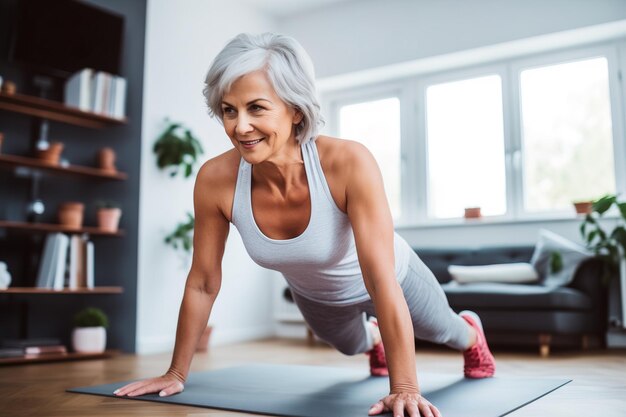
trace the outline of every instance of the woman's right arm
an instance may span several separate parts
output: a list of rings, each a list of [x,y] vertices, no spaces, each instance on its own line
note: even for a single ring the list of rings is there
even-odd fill
[[[225,184],[215,184],[216,177],[210,160],[198,173],[194,190],[194,207],[195,213],[194,236],[194,251],[192,265],[186,281],[183,299],[180,308],[176,336],[176,341],[172,361],[168,371],[161,376],[129,384],[113,392],[118,396],[136,396],[158,392],[161,397],[182,392],[196,346],[201,334],[207,325],[211,310],[221,285],[221,263],[229,229],[229,223],[220,206],[220,189]]]

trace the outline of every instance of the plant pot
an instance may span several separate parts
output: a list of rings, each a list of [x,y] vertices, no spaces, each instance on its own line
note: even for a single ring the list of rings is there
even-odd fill
[[[74,329],[72,333],[72,345],[75,352],[88,353],[103,353],[106,347],[106,329],[103,327],[80,327]]]
[[[102,230],[109,232],[117,232],[121,215],[122,213],[120,208],[100,208],[97,212],[98,227]]]
[[[578,202],[574,202],[573,204],[575,208],[577,214],[581,214],[585,215],[591,213],[592,211],[593,205],[593,201],[580,201]]]
[[[472,219],[481,218],[482,216],[480,207],[469,207],[464,209],[464,217],[467,219]]]
[[[116,155],[115,151],[111,148],[102,148],[98,153],[98,165],[100,169],[110,172],[117,172],[115,165]]]
[[[213,328],[212,326],[207,326],[204,330],[199,340],[198,341],[196,348],[196,352],[206,352],[208,349],[210,340],[210,336],[212,332]]]
[[[67,202],[59,205],[58,215],[58,219],[60,224],[74,229],[79,229],[82,227],[84,211],[84,204],[79,202]]]
[[[37,151],[37,157],[45,163],[52,165],[59,165],[60,158],[62,151],[64,147],[63,143],[59,142],[52,142],[47,149],[41,149]]]

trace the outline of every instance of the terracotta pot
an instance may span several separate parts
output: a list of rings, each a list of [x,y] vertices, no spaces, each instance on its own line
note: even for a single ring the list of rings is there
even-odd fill
[[[116,155],[115,151],[111,148],[102,148],[98,153],[98,164],[99,168],[103,170],[112,172],[116,172],[117,170],[115,166]]]
[[[84,211],[84,204],[79,202],[67,202],[59,205],[58,215],[59,223],[65,226],[75,229],[79,229],[82,227]]]
[[[197,344],[196,349],[197,352],[205,352],[208,350],[210,338],[213,328],[212,326],[207,326],[204,330]]]
[[[481,218],[482,216],[480,207],[469,207],[464,209],[464,216],[466,219],[470,219]]]
[[[72,345],[75,352],[88,353],[103,353],[106,347],[106,329],[103,327],[80,327],[74,329],[72,333]]]
[[[2,83],[0,91],[5,94],[8,95],[14,95],[17,91],[17,87],[15,83],[11,81],[7,80]]]
[[[121,215],[122,213],[120,208],[101,208],[97,210],[97,215],[98,227],[102,230],[110,232],[117,232]]]
[[[592,212],[593,205],[593,201],[580,201],[578,202],[574,202],[573,204],[575,208],[577,214],[588,214]]]
[[[42,160],[42,161],[51,165],[59,165],[60,158],[64,145],[60,142],[52,142],[47,149],[43,150],[38,150],[37,157]]]

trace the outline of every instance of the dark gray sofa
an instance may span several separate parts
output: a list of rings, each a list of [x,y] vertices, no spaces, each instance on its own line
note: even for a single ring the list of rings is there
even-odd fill
[[[601,282],[601,264],[595,259],[587,260],[579,266],[572,282],[567,287],[549,288],[539,284],[511,284],[489,283],[458,284],[452,281],[447,269],[449,265],[481,265],[520,262],[529,262],[534,250],[532,246],[518,247],[489,247],[473,249],[461,248],[456,249],[442,248],[413,248],[432,271],[442,285],[452,308],[458,312],[468,308],[480,315],[488,338],[492,344],[538,343],[542,356],[548,356],[552,341],[575,341],[585,348],[592,342],[604,347],[607,324],[607,293]]]

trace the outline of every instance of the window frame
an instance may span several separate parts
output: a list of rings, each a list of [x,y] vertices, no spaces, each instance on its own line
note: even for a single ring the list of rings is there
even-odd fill
[[[535,213],[523,211],[523,155],[521,147],[521,128],[520,75],[522,70],[548,65],[553,65],[605,56],[608,65],[616,189],[617,193],[626,194],[626,164],[620,156],[626,155],[626,142],[624,127],[626,117],[622,98],[626,98],[626,86],[622,81],[622,68],[626,68],[626,38],[622,37],[592,44],[586,44],[547,51],[526,53],[499,59],[489,59],[482,63],[453,67],[443,70],[418,73],[388,81],[324,92],[321,100],[323,108],[327,109],[329,134],[337,136],[339,129],[339,108],[345,105],[392,97],[400,99],[401,159],[401,218],[396,220],[396,227],[404,227],[464,224],[464,218],[439,219],[427,217],[428,180],[426,127],[426,89],[430,85],[490,75],[500,75],[502,84],[503,133],[504,137],[507,212],[502,215],[483,218],[483,222],[520,222],[571,219],[576,215],[571,211],[558,211]]]

